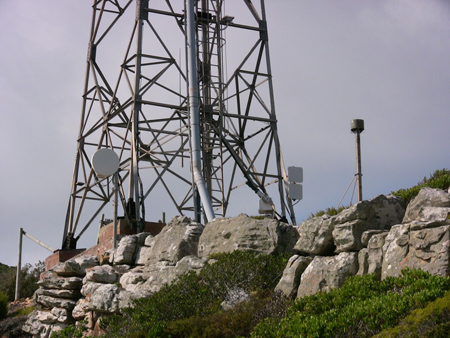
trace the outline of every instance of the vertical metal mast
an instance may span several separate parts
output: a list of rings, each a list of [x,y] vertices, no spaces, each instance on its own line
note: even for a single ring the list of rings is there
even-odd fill
[[[93,12],[81,116],[72,186],[63,238],[63,248],[75,247],[78,239],[101,213],[112,213],[113,179],[96,177],[90,158],[98,148],[111,148],[118,154],[120,161],[118,184],[120,205],[124,216],[139,232],[148,214],[153,221],[163,212],[174,214],[192,213],[196,209],[208,219],[213,215],[224,216],[243,212],[241,205],[252,204],[256,210],[259,197],[273,209],[273,214],[279,218],[289,218],[295,223],[292,201],[285,190],[286,177],[278,135],[269,53],[267,25],[264,1],[184,0],[149,1],[145,0],[93,0]],[[196,203],[196,188],[193,182],[204,182],[205,189],[201,194],[209,197],[211,203]],[[180,50],[187,47],[195,43],[194,54],[187,53],[180,59]],[[191,95],[190,85],[197,80],[198,95]],[[185,164],[189,158],[196,163],[195,168]],[[192,115],[192,105],[198,107],[198,114]],[[190,64],[192,70],[190,74],[186,66]]]

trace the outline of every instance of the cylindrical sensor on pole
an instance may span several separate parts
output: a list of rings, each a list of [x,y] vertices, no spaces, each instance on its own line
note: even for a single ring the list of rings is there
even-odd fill
[[[360,119],[353,119],[355,120],[351,120],[351,130],[354,134],[355,132],[356,144],[356,154],[357,170],[356,177],[357,175],[358,197],[358,202],[362,202],[362,182],[361,159],[361,154],[360,137],[360,133],[364,131],[364,120]]]

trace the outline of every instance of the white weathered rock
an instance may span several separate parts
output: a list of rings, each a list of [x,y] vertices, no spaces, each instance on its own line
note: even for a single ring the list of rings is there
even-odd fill
[[[84,276],[86,272],[86,269],[99,265],[98,257],[89,255],[91,256],[83,256],[72,259],[62,263],[57,264],[57,265],[51,269],[60,276],[67,277],[71,277]]]
[[[166,261],[171,264],[175,264],[186,256],[197,255],[198,246],[200,235],[203,233],[204,225],[194,222],[189,218],[184,216],[179,217],[174,217],[162,230],[158,235],[152,238],[147,237],[145,244],[150,249],[141,249],[137,258],[136,264],[142,264],[151,265],[159,261]]]
[[[85,281],[88,281],[98,283],[108,283],[110,284],[118,282],[118,281],[120,277],[120,273],[113,267],[109,265],[101,265],[103,266],[99,266],[93,267],[94,268],[88,270],[85,277]]]
[[[345,252],[353,252],[361,250],[364,247],[362,243],[362,234],[370,227],[370,223],[365,220],[356,219],[352,221],[341,224],[336,224],[332,234],[336,245],[336,253]]]
[[[133,269],[132,269],[120,277],[120,283],[122,287],[126,290],[131,291],[136,291],[136,290],[138,286],[143,284],[147,279],[149,277],[147,273],[144,272],[144,267],[137,267]]]
[[[358,253],[353,253],[343,252],[336,256],[324,257],[316,256],[302,274],[300,285],[298,289],[297,296],[299,298],[316,293],[341,287],[348,277],[356,275],[358,271]]]
[[[398,276],[401,274],[401,270],[407,267],[407,259],[406,259],[409,249],[409,238],[410,224],[399,224],[392,227],[385,239],[385,242],[383,246],[382,277],[383,279],[389,276]]]
[[[226,311],[231,310],[236,307],[236,305],[249,300],[250,298],[250,294],[243,289],[238,287],[236,287],[229,290],[228,291],[225,299],[221,304],[221,306],[222,310]]]
[[[26,321],[22,327],[22,330],[30,334],[34,337],[38,337],[47,338],[50,336],[51,330],[51,324],[45,324],[38,320],[38,316],[40,311],[33,311],[28,317]]]
[[[97,288],[98,289],[101,286],[105,284],[101,283],[99,283],[87,281],[86,280],[81,289],[81,294],[86,297],[87,296],[93,294]]]
[[[126,290],[133,293],[142,293],[148,295],[159,291],[162,286],[166,284],[170,284],[176,280],[180,276],[190,271],[200,271],[205,265],[207,260],[199,258],[195,256],[184,256],[175,266],[166,261],[159,262],[143,267],[138,267],[128,272],[121,277],[120,282],[121,286]]]
[[[145,245],[145,242],[148,236],[153,237],[150,233],[146,232],[144,232],[136,234],[137,240],[137,244],[138,246],[142,246]]]
[[[138,238],[135,234],[130,236],[126,236],[121,239],[117,248],[116,251],[114,251],[112,260],[114,264],[118,265],[119,264],[134,264],[134,259],[135,253],[137,246]]]
[[[36,298],[36,302],[50,309],[55,307],[67,309],[71,311],[75,306],[76,305],[76,301],[74,300],[58,298],[42,295],[38,295]]]
[[[52,324],[57,322],[58,317],[51,313],[52,312],[44,311],[36,311],[35,319],[39,321],[46,324]]]
[[[86,317],[89,311],[89,300],[85,299],[87,298],[81,298],[83,299],[79,299],[76,305],[72,311],[72,316],[75,320],[80,321],[86,319]]]
[[[295,255],[290,258],[281,278],[279,282],[275,288],[275,291],[279,291],[283,293],[287,297],[292,298],[296,298],[298,288],[300,284],[300,279],[302,274],[307,267],[311,262],[313,258]]]
[[[324,215],[319,217],[313,218],[302,222],[298,229],[299,238],[294,248],[295,250],[313,255],[328,255],[333,253],[335,249],[332,233],[335,225],[335,217]]]
[[[91,295],[89,301],[89,309],[101,313],[119,313],[119,300],[117,296],[120,291],[117,285],[113,284],[101,284]]]
[[[333,236],[337,253],[347,251],[347,252],[358,251],[365,247],[362,237],[364,233],[370,230],[389,230],[393,225],[401,223],[405,210],[403,203],[401,199],[392,195],[387,196],[379,195],[373,199],[360,202],[343,211],[336,216],[335,220],[335,227],[333,231]]]
[[[382,271],[383,253],[383,248],[385,241],[385,239],[389,232],[381,232],[383,233],[373,235],[369,240],[367,249],[368,255],[367,259],[368,261],[367,275],[372,273],[374,274],[379,278],[381,278]]]
[[[57,317],[57,322],[62,323],[68,323],[72,322],[72,318],[70,313],[67,309],[54,307],[51,311],[52,314]]]
[[[403,219],[403,223],[407,223],[415,221],[421,221],[425,222],[430,221],[436,221],[445,222],[448,218],[450,211],[450,195],[447,191],[425,187],[421,189],[417,196],[408,204],[405,215]]]
[[[361,238],[361,242],[363,246],[363,247],[367,247],[370,239],[375,235],[382,233],[385,233],[387,236],[388,231],[384,230],[369,230],[363,232]]]
[[[135,265],[144,265],[153,260],[153,254],[152,256],[153,251],[151,246],[140,246],[137,250]]]
[[[413,268],[419,268],[434,275],[446,276],[450,275],[450,225],[444,225],[444,226],[429,228],[410,232],[409,240],[408,267]]]
[[[81,296],[80,290],[60,289],[49,289],[39,288],[35,293],[40,294],[57,298],[76,299],[75,300],[79,299],[82,295]]]
[[[279,252],[292,252],[295,244],[298,238],[298,233],[296,229],[291,226],[273,219],[255,219],[243,214],[233,218],[218,218],[207,224],[200,239],[198,254],[199,257],[207,257],[212,254],[232,252],[236,250],[257,252],[265,254],[269,254]]]
[[[368,273],[369,265],[369,260],[368,262],[369,256],[368,250],[366,247],[358,252],[358,270],[357,275],[360,276],[364,275]]]
[[[60,277],[47,277],[37,283],[40,286],[44,288],[53,289],[59,289],[76,290],[81,288],[82,284],[82,278],[78,277],[66,277],[68,278]]]

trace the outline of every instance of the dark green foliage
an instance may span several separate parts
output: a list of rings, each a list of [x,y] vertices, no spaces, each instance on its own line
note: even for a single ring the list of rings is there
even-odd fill
[[[245,337],[249,336],[253,327],[265,318],[275,318],[279,320],[284,316],[286,309],[290,302],[279,294],[267,290],[263,292],[258,292],[252,295],[250,301],[237,304],[233,310],[229,311],[217,311],[206,316],[200,315],[168,323],[167,330],[171,335],[171,337],[226,338],[232,338],[240,336]]]
[[[391,193],[394,195],[400,197],[408,204],[414,197],[416,197],[420,190],[424,187],[436,188],[446,190],[450,187],[450,170],[446,169],[436,170],[429,178],[423,177],[425,178],[413,187],[408,189],[401,189]]]
[[[38,282],[41,273],[44,271],[45,267],[44,262],[40,261],[34,267],[28,263],[23,266],[20,274],[21,278],[20,293],[20,298],[27,298],[32,296],[38,287],[36,283]],[[16,268],[7,266],[2,264],[0,267],[0,292],[5,293],[8,297],[9,301],[13,301],[15,298],[16,272]]]
[[[420,338],[424,337],[435,338],[445,338],[449,336],[450,328],[450,292],[447,292],[445,296],[434,301],[424,308],[414,310],[411,314],[401,321],[399,325],[393,328],[386,329],[376,336],[378,338],[396,337],[400,338],[403,337]]]
[[[288,261],[289,255],[259,255],[255,253],[236,251],[235,252],[216,256],[216,263],[205,266],[199,274],[192,272],[182,276],[173,284],[164,286],[159,292],[147,298],[137,300],[133,309],[126,309],[122,316],[113,316],[103,319],[102,326],[108,333],[107,337],[182,337],[213,337],[218,334],[222,337],[233,337],[237,334],[249,333],[255,324],[267,316],[280,317],[288,303],[272,293]],[[251,301],[241,304],[234,310],[226,312],[220,309],[220,304],[226,297],[229,291],[237,287],[251,293]],[[218,327],[229,332],[229,336],[218,332]]]
[[[430,302],[444,295],[450,288],[450,278],[433,276],[420,270],[403,270],[403,277],[390,277],[380,282],[373,275],[357,276],[348,279],[341,289],[332,290],[328,293],[321,293],[299,299],[279,323],[269,319],[262,321],[254,330],[251,337],[370,337],[384,329],[395,326],[403,318],[415,309],[424,307]]]
[[[68,327],[58,332],[54,332],[52,333],[51,338],[80,338],[84,337],[84,334],[87,330],[85,324],[87,323],[82,322],[80,326],[71,325]]]
[[[0,320],[6,318],[8,310],[8,299],[7,295],[1,292],[0,293]]]

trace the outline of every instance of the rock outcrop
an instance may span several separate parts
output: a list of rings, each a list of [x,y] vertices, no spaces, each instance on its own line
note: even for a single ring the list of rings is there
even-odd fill
[[[402,268],[418,268],[439,275],[450,275],[450,197],[447,191],[424,188],[406,208],[400,199],[393,196],[378,196],[371,200],[361,202],[334,216],[323,216],[305,221],[298,228],[270,219],[255,219],[242,214],[237,217],[217,219],[205,225],[199,224],[184,216],[176,217],[156,236],[145,233],[123,237],[116,250],[99,258],[94,256],[84,256],[59,264],[45,274],[34,297],[36,302],[41,308],[30,315],[23,329],[36,337],[50,337],[51,333],[60,330],[77,321],[85,320],[91,333],[98,330],[98,318],[120,312],[124,308],[132,306],[132,300],[150,295],[189,271],[200,271],[208,262],[211,255],[241,250],[267,254],[286,252],[293,253],[275,289],[291,298],[300,297],[340,287],[349,276],[373,273],[380,278],[400,275]],[[222,304],[222,308],[227,310],[250,297],[242,289],[232,289]]]

